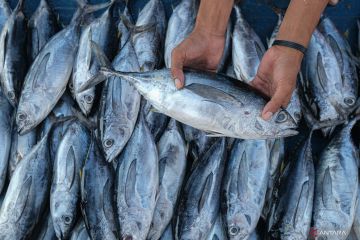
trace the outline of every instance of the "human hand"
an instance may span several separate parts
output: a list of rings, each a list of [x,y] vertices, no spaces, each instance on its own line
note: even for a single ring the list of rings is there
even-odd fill
[[[329,4],[332,5],[336,5],[340,0],[329,0]]]
[[[275,113],[282,107],[286,107],[291,99],[292,93],[296,86],[296,82],[297,76],[300,70],[303,54],[297,50],[281,46],[272,46],[265,54],[261,62],[256,77],[249,83],[255,88],[271,98],[271,100],[267,103],[262,112],[262,118],[265,120],[269,120],[272,116]]]
[[[217,67],[220,62],[224,50],[225,40],[225,35],[218,35],[207,32],[203,30],[199,30],[195,29],[189,36],[172,51],[171,68],[172,76],[175,82],[175,86],[180,90],[184,85],[184,80],[183,67],[189,67],[195,69],[210,71],[216,71]]]

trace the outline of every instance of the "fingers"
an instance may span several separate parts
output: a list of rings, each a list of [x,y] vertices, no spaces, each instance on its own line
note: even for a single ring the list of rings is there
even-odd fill
[[[273,96],[269,102],[267,103],[262,112],[262,118],[267,121],[271,119],[274,113],[275,113],[282,107],[286,107],[290,101],[291,91],[289,96],[288,91],[284,91],[283,89],[278,89]]]
[[[180,47],[182,46],[178,46],[172,51],[171,62],[171,71],[173,79],[174,79],[176,88],[181,89],[184,85],[184,81],[185,81],[184,77],[183,68],[185,60],[186,54],[185,56],[185,51]]]
[[[260,76],[256,75],[256,77],[250,82],[249,83],[252,87],[259,91],[268,96],[270,96],[269,90],[269,86],[268,82],[264,81]]]
[[[331,5],[335,5],[340,1],[338,0],[330,0],[329,3]]]

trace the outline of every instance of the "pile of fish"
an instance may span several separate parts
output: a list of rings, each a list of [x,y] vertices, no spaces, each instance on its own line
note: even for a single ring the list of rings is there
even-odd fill
[[[192,240],[255,239],[303,239],[329,231],[336,231],[337,235],[330,235],[325,239],[360,239],[359,179],[358,175],[359,153],[358,144],[353,140],[354,130],[359,118],[354,112],[358,105],[358,86],[357,61],[348,44],[329,18],[323,17],[311,40],[296,89],[287,108],[279,110],[270,121],[263,121],[260,114],[268,99],[248,85],[255,75],[266,48],[243,16],[239,6],[234,7],[234,24],[230,21],[227,29],[225,50],[217,74],[191,70],[185,70],[186,85],[184,89],[176,90],[169,70],[172,50],[192,32],[199,4],[198,0],[180,0],[167,23],[162,0],[150,0],[141,11],[135,23],[126,4],[119,0],[95,5],[78,0],[78,8],[69,24],[61,30],[54,13],[46,0],[41,0],[37,10],[29,20],[23,14],[24,0],[20,0],[13,11],[5,0],[0,0],[0,205],[0,239],[57,239]],[[296,135],[303,113],[309,132],[293,152],[285,152],[285,137]],[[329,141],[318,159],[312,156],[312,136],[320,129]],[[268,43],[269,47],[276,37],[283,17],[279,12],[279,20]]]

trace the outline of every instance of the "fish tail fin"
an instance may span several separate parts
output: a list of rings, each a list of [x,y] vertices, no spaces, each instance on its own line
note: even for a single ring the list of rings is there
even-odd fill
[[[14,8],[14,12],[18,12],[23,10],[25,0],[19,0],[17,4],[15,10]]]
[[[156,24],[153,23],[139,26],[137,26],[130,21],[124,14],[121,14],[120,17],[121,20],[124,24],[130,31],[130,32],[135,34],[138,33],[149,31],[151,31],[156,28]]]
[[[98,61],[101,67],[110,67],[111,65],[110,61],[107,57],[103,50],[101,48],[96,42],[92,41],[91,42],[92,51],[95,55],[96,60]]]
[[[73,116],[67,116],[65,117],[61,117],[55,118],[57,117],[52,118],[48,118],[50,119],[50,126],[47,131],[44,135],[43,139],[48,137],[52,132],[54,128],[60,124],[61,124],[68,121],[73,121],[77,119]],[[22,134],[20,131],[20,135]]]
[[[278,15],[278,16],[281,20],[285,14],[286,10],[278,7],[273,4],[270,5],[272,6],[270,6],[273,12],[277,15]]]
[[[97,123],[90,120],[83,116],[83,114],[79,111],[73,107],[71,107],[71,111],[78,121],[81,123],[90,130],[96,129],[97,127]]]

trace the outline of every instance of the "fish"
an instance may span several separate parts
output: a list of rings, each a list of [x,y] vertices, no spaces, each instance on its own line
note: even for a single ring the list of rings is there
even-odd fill
[[[72,76],[72,81],[75,94],[75,98],[81,110],[86,116],[90,114],[95,98],[95,88],[88,89],[87,91],[82,92],[78,92],[78,88],[86,81],[96,74],[101,65],[98,61],[102,59],[93,59],[92,48],[92,42],[95,42],[102,50],[109,59],[112,58],[115,45],[113,39],[116,39],[115,34],[115,24],[111,15],[112,11],[112,4],[103,14],[88,25],[83,31],[81,35],[77,56],[74,65]]]
[[[276,39],[282,23],[284,18],[284,12],[283,14],[282,10],[275,10],[276,16],[277,14],[278,19],[277,23],[274,28],[270,38],[267,42],[268,48],[269,48],[274,45],[273,44]]]
[[[45,45],[37,56],[30,68],[26,76],[17,111],[16,120],[17,125],[20,135],[24,134],[32,130],[42,122],[53,109],[65,91],[68,81],[70,77],[75,60],[79,43],[81,26],[82,23],[88,14],[108,6],[110,3],[105,3],[91,6],[79,1],[79,8],[75,13],[70,24],[64,29],[53,36],[49,42]]]
[[[16,126],[16,123],[13,123],[13,128],[11,140],[11,146],[9,158],[8,171],[8,175],[11,179],[11,177],[19,162],[23,159],[36,143],[37,141],[37,135],[36,130],[33,130],[26,134],[22,136],[18,134]]]
[[[357,162],[359,161],[359,156],[358,147],[353,144],[351,133],[352,129],[358,120],[358,117],[356,117],[334,134],[329,144],[325,147],[320,156],[319,162],[316,168],[315,191],[312,222],[313,220],[313,227],[319,231],[341,231],[347,234],[327,236],[328,240],[336,239],[340,240],[345,239],[350,232],[354,220],[358,198],[358,185],[359,187]]]
[[[153,215],[152,222],[147,238],[150,240],[158,240],[162,235],[168,225],[169,225],[176,208],[177,203],[186,171],[187,153],[187,148],[181,132],[181,125],[173,119],[171,119],[164,133],[157,144],[159,163],[159,188],[155,210]]]
[[[298,134],[296,130],[297,125],[295,121],[285,109],[281,109],[273,115],[272,119],[268,121],[263,120],[260,115],[267,101],[261,94],[246,84],[223,75],[193,70],[184,70],[186,80],[185,86],[181,91],[177,90],[173,82],[169,69],[164,69],[141,73],[126,73],[110,70],[109,68],[103,67],[99,74],[82,87],[81,91],[86,89],[103,81],[108,77],[112,76],[116,76],[133,84],[142,96],[158,111],[183,123],[206,132],[213,136],[225,136],[234,138],[251,139],[261,139],[285,137]]]
[[[216,220],[215,224],[214,224],[208,237],[207,240],[225,240],[229,239],[227,238],[223,223],[221,214],[220,213]]]
[[[196,161],[201,156],[213,145],[216,140],[216,138],[207,135],[207,133],[184,124],[182,124],[182,128],[184,133],[184,136],[186,141],[189,145],[189,153],[192,158]]]
[[[174,236],[172,228],[172,224],[169,224],[162,235],[159,240],[175,240],[175,236]]]
[[[0,31],[1,31],[7,20],[10,17],[11,13],[11,9],[7,0],[1,0],[0,3]]]
[[[141,105],[143,106],[141,110],[145,113],[146,117],[145,116],[146,123],[150,131],[154,137],[155,142],[158,142],[163,133],[164,132],[169,121],[169,117],[156,111],[151,104],[147,101],[144,102],[146,103]]]
[[[166,28],[166,22],[165,11],[164,6],[161,0],[150,0],[141,11],[138,16],[138,18],[135,27],[133,27],[132,40],[134,47],[139,63],[141,71],[148,71],[153,70],[159,67],[162,61],[163,57],[164,39]],[[150,28],[142,29],[144,31],[138,30],[146,26],[151,26]]]
[[[50,213],[51,212],[46,212],[44,219],[41,222],[37,227],[38,228],[38,232],[34,231],[35,232],[31,239],[40,240],[57,240],[57,238],[54,230],[53,223]]]
[[[55,15],[48,4],[47,0],[41,0],[38,7],[30,19],[28,23],[27,49],[28,62],[32,63],[41,50],[46,44],[50,39],[50,38],[58,32],[59,28],[57,21],[57,19]]]
[[[235,72],[238,79],[248,83],[254,79],[255,77],[262,58],[265,52],[265,48],[259,37],[251,27],[242,14],[239,6],[235,4],[234,9],[235,9],[236,21],[234,26],[232,42],[232,58]]]
[[[177,239],[194,239],[201,240],[206,239],[216,221],[217,218],[220,211],[220,198],[221,182],[226,161],[226,138],[219,138],[205,154],[196,163],[188,178],[181,194],[180,201],[175,218],[176,224],[175,226]]]
[[[72,232],[70,239],[71,240],[90,240],[90,238],[87,232],[85,224],[83,220],[84,219],[79,219],[75,227]]]
[[[358,89],[359,81],[356,67],[356,63],[350,46],[346,39],[344,37],[338,30],[334,24],[329,17],[322,16],[318,26],[318,30],[323,34],[334,52],[340,69],[341,75],[341,82],[340,86],[342,95],[343,100],[338,103],[345,112],[345,113],[349,114],[356,103],[356,101],[358,98]]]
[[[13,108],[3,93],[1,89],[0,90],[0,140],[1,144],[0,149],[0,193],[1,193],[5,185],[7,174],[7,170],[9,159],[10,151],[12,143],[11,139],[13,123]]]
[[[149,231],[156,205],[157,195],[159,187],[159,161],[157,148],[153,138],[145,122],[144,114],[140,113],[138,120],[132,135],[123,151],[120,154],[116,171],[116,196],[117,214],[121,230],[121,239],[146,239],[147,235]]]
[[[266,193],[265,202],[262,212],[261,216],[265,219],[266,219],[271,207],[272,202],[273,198],[273,194],[274,188],[280,176],[281,171],[281,167],[284,160],[285,150],[285,146],[284,139],[276,139],[274,140],[268,140],[269,149],[270,153],[269,160],[270,164],[269,171],[269,176],[267,189]]]
[[[90,145],[90,131],[78,121],[73,121],[68,127],[58,147],[53,168],[53,173],[50,197],[50,209],[54,227],[57,238],[62,239],[69,239],[71,232],[77,221],[77,208],[80,201],[80,171],[84,164]]]
[[[316,29],[311,38],[303,64],[302,71],[303,78],[300,78],[299,85],[300,83],[299,91],[302,108],[307,125],[311,128],[315,125],[326,123],[328,123],[322,127],[332,127],[338,124],[339,120],[346,120],[349,113],[342,105],[344,100],[342,90],[342,80],[340,68],[335,54],[330,45],[320,31]],[[323,132],[324,136],[329,135],[325,129]]]
[[[120,35],[119,41],[119,45],[118,49],[121,51],[122,48],[129,42],[131,42],[131,45],[133,45],[131,41],[131,29],[129,29],[129,25],[131,25],[131,27],[134,23],[132,16],[128,7],[128,5],[126,5],[121,13],[120,9],[119,12],[120,19],[117,25],[117,30]]]
[[[14,107],[17,105],[18,101],[17,97],[25,77],[27,65],[26,58],[26,24],[25,17],[22,11],[23,9],[23,4],[24,0],[19,0],[15,9],[14,9],[4,25],[0,34],[0,80],[3,93]]]
[[[287,166],[280,178],[279,183],[276,187],[277,197],[272,203],[268,217],[268,230],[269,239],[308,239],[311,223],[313,204],[315,177],[315,173],[312,155],[311,142],[311,135],[301,146],[294,157]]]
[[[219,64],[218,64],[216,72],[221,73],[225,68],[225,66],[228,61],[229,56],[231,56],[232,50],[232,40],[233,26],[231,21],[228,21],[228,23],[225,35],[225,43],[223,53],[220,60]]]
[[[94,134],[92,134],[89,150],[84,166],[81,172],[81,208],[87,230],[91,239],[95,240],[112,239],[119,239],[119,230],[116,221],[115,213],[114,190],[114,179],[115,175],[114,170],[110,164],[106,161],[101,152]]]
[[[165,40],[164,55],[165,67],[170,68],[171,64],[172,50],[176,47],[192,32],[195,25],[195,22],[199,5],[199,0],[182,0],[174,9],[169,19],[166,34]]]
[[[53,127],[58,123],[69,119],[65,118],[56,121],[52,123],[52,126],[46,134],[19,163],[12,176],[0,210],[0,239],[8,240],[15,239],[26,239],[30,237],[33,230],[36,225],[41,219],[43,211],[46,207],[51,185],[51,176],[52,168],[49,151],[49,140]]]
[[[248,239],[251,234],[255,229],[260,218],[265,199],[269,175],[269,151],[267,141],[263,140],[241,140],[237,139],[234,143],[229,157],[228,162],[224,175],[221,198],[221,210],[225,227],[226,233],[229,239]]]
[[[103,88],[101,105],[100,106],[100,114],[98,124],[102,146],[107,161],[113,161],[121,152],[130,138],[135,126],[140,107],[140,95],[134,87],[129,83],[125,81],[117,81],[114,77],[110,77],[105,83]],[[137,58],[132,42],[127,40],[113,61],[112,66],[115,69],[122,71],[136,72],[140,70],[139,64]],[[123,25],[121,30],[122,36],[130,32],[123,23]],[[128,21],[131,21],[130,16],[126,15],[128,11],[126,7],[123,16],[127,16]]]

